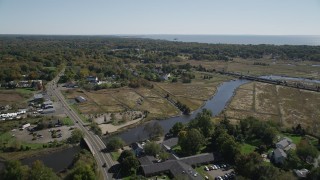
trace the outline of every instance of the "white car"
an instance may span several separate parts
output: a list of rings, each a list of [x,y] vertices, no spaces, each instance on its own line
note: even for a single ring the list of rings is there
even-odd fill
[[[209,169],[206,165],[204,169],[206,170],[204,171],[209,171]]]

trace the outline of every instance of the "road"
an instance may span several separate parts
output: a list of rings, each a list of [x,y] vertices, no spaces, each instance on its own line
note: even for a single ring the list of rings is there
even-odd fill
[[[114,161],[113,161],[111,157],[110,153],[101,152],[101,150],[105,149],[106,147],[105,145],[99,136],[94,134],[93,132],[89,130],[89,127],[85,127],[82,121],[82,120],[77,113],[73,111],[58,88],[57,87],[56,82],[58,82],[59,78],[62,74],[61,72],[57,77],[47,84],[46,88],[47,92],[60,101],[61,105],[64,107],[65,113],[68,116],[74,121],[76,127],[80,128],[84,133],[85,137],[89,143],[88,146],[91,147],[92,153],[95,159],[98,166],[99,170],[103,175],[104,180],[105,179],[113,179],[112,176],[114,174],[108,173],[108,169],[114,165],[118,163]],[[106,167],[102,167],[104,163],[106,163]]]

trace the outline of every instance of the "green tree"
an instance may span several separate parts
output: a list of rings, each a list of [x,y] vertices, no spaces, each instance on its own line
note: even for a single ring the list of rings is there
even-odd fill
[[[125,158],[126,160],[127,157],[134,156],[135,156],[133,152],[130,150],[126,150],[122,151],[122,152],[119,157],[118,160],[119,163],[121,164]]]
[[[297,146],[296,153],[297,151],[297,155],[305,160],[309,159],[313,159],[312,160],[318,156],[318,152],[317,148],[310,143],[308,139],[304,138],[303,138]]]
[[[180,122],[176,122],[178,123],[175,123],[173,127],[168,131],[172,134],[174,135],[172,136],[178,136],[179,132],[185,128],[184,124]]]
[[[41,161],[38,160],[33,163],[29,172],[29,178],[27,179],[36,180],[54,180],[58,179],[57,175],[52,171],[52,169],[45,166],[44,165]]]
[[[79,129],[74,129],[71,133],[71,137],[68,139],[71,144],[78,143],[79,143],[84,136],[84,133]]]
[[[124,146],[125,142],[120,138],[118,137],[115,137],[111,138],[107,144],[107,149],[111,151],[116,151]]]
[[[160,124],[158,122],[154,122],[151,126],[151,123],[146,124],[144,128],[144,130],[148,135],[151,140],[156,140],[161,136],[163,135],[164,131]]]
[[[145,153],[148,155],[156,156],[158,153],[159,155],[159,153],[161,149],[160,145],[155,142],[149,142],[145,144],[144,149]]]
[[[76,167],[74,169],[71,174],[68,175],[67,179],[78,180],[93,180],[97,179],[97,178],[93,169],[88,165],[84,163],[78,163]]]
[[[320,167],[318,167],[313,169],[312,169],[310,173],[307,175],[307,179],[310,180],[319,180],[320,178]]]
[[[211,120],[212,114],[210,110],[204,109],[203,108],[202,112],[197,114],[196,118],[192,120],[189,124],[190,127],[193,128],[199,129],[202,134],[205,138],[209,138],[212,134],[214,126]]]
[[[159,153],[159,158],[163,161],[167,160],[169,157],[169,153],[162,151]]]
[[[121,171],[125,174],[135,174],[139,166],[139,162],[137,158],[134,156],[130,156],[126,158],[125,158],[120,165],[121,165]]]
[[[180,146],[183,154],[184,153],[186,155],[193,155],[197,153],[205,143],[204,138],[198,129],[191,129],[186,132],[187,133],[180,132],[179,135],[178,143]]]
[[[284,168],[288,170],[293,169],[299,169],[303,168],[303,164],[301,160],[297,155],[296,152],[291,150],[287,153],[287,157],[284,162],[283,165]]]
[[[22,166],[20,161],[6,161],[5,164],[4,168],[1,174],[2,179],[5,180],[22,180],[26,179],[27,174],[28,170],[28,167],[26,166]]]

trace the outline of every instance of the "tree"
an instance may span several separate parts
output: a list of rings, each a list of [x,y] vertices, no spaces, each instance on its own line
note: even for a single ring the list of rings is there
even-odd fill
[[[33,163],[29,172],[29,179],[36,180],[54,180],[58,179],[58,178],[54,172],[53,173],[52,169],[45,166],[44,165],[41,161],[38,160]]]
[[[151,123],[146,124],[144,128],[144,130],[148,135],[151,140],[155,140],[159,138],[159,137],[163,135],[164,131],[162,127],[158,122],[154,122],[151,126]]]
[[[130,156],[126,158],[122,161],[121,166],[121,171],[125,174],[135,174],[135,173],[139,166],[139,162],[137,158],[134,156]]]
[[[78,180],[93,180],[97,179],[94,171],[90,166],[90,165],[83,163],[78,163],[74,170],[68,175],[67,179]]]
[[[148,155],[156,156],[158,153],[159,155],[159,153],[161,149],[160,145],[155,142],[149,142],[145,144],[144,149],[145,153]]]
[[[111,138],[107,144],[107,149],[111,151],[115,151],[123,147],[125,143],[121,138],[117,137],[112,137],[114,138]]]
[[[122,152],[119,157],[118,160],[118,161],[120,164],[124,161],[123,160],[130,156],[135,156],[133,152],[129,150],[126,150],[122,151]]]
[[[210,110],[204,109],[203,108],[202,112],[197,114],[196,118],[192,120],[189,124],[190,127],[193,128],[199,129],[201,133],[205,138],[209,138],[212,134],[213,130],[213,124],[211,120],[212,114]]]
[[[97,123],[93,122],[90,124],[90,129],[96,134],[99,136],[103,135],[102,134],[102,132],[100,128]]]
[[[84,136],[84,133],[79,129],[74,129],[71,133],[71,138],[70,136],[69,141],[71,144],[78,143],[79,143]]]
[[[163,151],[159,153],[159,158],[163,161],[167,160],[169,157],[169,153]]]
[[[318,167],[313,169],[312,169],[310,173],[307,175],[307,179],[310,180],[319,180],[320,178],[320,167]]]
[[[312,160],[318,156],[318,152],[317,148],[310,143],[308,139],[304,138],[303,138],[297,146],[297,147],[296,151],[298,156],[305,160],[309,159],[313,159]]]
[[[284,168],[288,170],[293,169],[299,169],[303,168],[303,164],[300,159],[295,152],[295,151],[290,150],[287,154],[287,157],[284,162],[283,165]]]
[[[175,123],[173,127],[168,131],[172,134],[174,135],[172,136],[178,136],[179,132],[185,128],[184,124],[180,122],[176,122],[178,123]]]
[[[21,180],[26,179],[28,168],[27,166],[22,166],[20,161],[6,161],[5,164],[4,168],[1,174],[2,179],[5,180],[13,180],[13,179],[17,180]]]
[[[193,155],[197,153],[204,144],[205,143],[204,138],[198,129],[189,129],[185,134],[182,130],[179,134],[178,138],[178,144],[180,145],[182,153],[186,155]]]

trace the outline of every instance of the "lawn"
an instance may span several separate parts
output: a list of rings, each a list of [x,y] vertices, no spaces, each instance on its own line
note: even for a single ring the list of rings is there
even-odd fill
[[[116,151],[117,152],[112,152],[110,153],[113,160],[116,161],[118,160],[120,156],[120,152]]]
[[[300,143],[302,137],[297,135],[286,133],[282,134],[284,136],[282,137],[287,137],[291,139],[292,140],[295,145],[296,143],[296,145]]]
[[[72,121],[69,117],[66,117],[62,119],[62,123],[67,126],[71,126],[74,125],[73,119]]]
[[[246,143],[243,144],[241,144],[241,154],[250,154],[251,152],[255,152],[254,151],[256,148],[257,147]]]

